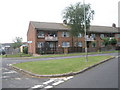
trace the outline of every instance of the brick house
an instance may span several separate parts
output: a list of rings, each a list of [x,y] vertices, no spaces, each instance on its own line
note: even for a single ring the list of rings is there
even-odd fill
[[[71,37],[70,32],[69,34],[70,28],[68,26],[62,23],[58,23],[44,22],[38,22],[30,21],[28,30],[27,34],[28,48],[28,52],[32,54],[50,53],[62,53],[67,52],[65,53],[74,52],[84,52],[85,44],[84,46],[85,41],[84,38],[84,34],[82,34],[80,33],[78,37]],[[101,49],[99,48],[104,48],[103,41],[101,38],[106,37],[116,38],[118,42],[119,45],[120,43],[120,32],[118,32],[118,28],[113,27],[101,26],[91,26],[89,32],[89,34],[87,36],[87,43],[88,51],[97,51]]]

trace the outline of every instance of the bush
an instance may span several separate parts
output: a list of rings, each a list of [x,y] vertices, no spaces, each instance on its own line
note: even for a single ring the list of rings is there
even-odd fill
[[[28,47],[24,47],[23,49],[23,53],[28,54]]]

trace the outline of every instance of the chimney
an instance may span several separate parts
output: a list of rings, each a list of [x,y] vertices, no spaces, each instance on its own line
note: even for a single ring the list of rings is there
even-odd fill
[[[116,28],[116,24],[114,23],[113,22],[112,27]]]
[[[63,24],[67,25],[67,20],[63,20]]]

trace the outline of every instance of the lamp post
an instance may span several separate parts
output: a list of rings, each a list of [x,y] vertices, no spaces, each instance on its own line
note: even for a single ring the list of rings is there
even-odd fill
[[[86,21],[85,8],[85,0],[83,0],[84,10],[84,25],[85,37],[85,50],[86,56],[85,54],[86,59],[86,63],[88,61],[88,57],[87,46],[87,37],[86,33],[87,35],[86,30]]]

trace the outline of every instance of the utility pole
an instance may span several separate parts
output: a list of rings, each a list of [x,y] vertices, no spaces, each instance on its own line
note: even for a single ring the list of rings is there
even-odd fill
[[[86,33],[87,35],[86,30],[86,19],[85,6],[85,0],[83,0],[84,10],[84,25],[85,37],[85,50],[86,56],[85,54],[86,60],[86,62],[88,62],[88,58],[87,45],[87,37]]]

